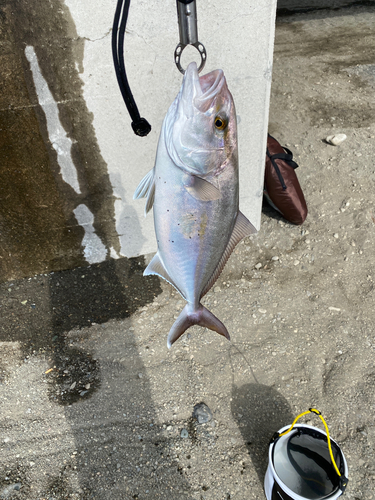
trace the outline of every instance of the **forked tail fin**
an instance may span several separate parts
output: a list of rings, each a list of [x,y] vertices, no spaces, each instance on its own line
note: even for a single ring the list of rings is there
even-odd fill
[[[198,308],[195,310],[191,304],[187,304],[181,312],[171,329],[169,333],[167,343],[169,349],[175,341],[190,327],[194,325],[200,325],[218,333],[230,340],[229,334],[224,324],[207,309],[202,305],[200,303]]]

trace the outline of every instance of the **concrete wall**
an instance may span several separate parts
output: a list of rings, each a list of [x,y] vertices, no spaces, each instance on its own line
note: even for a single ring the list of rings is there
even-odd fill
[[[111,55],[111,30],[116,3],[91,0],[42,0],[35,2],[5,0],[0,8],[5,28],[4,49],[0,69],[3,88],[0,98],[1,139],[0,208],[0,281],[117,258],[141,255],[156,251],[152,214],[144,218],[144,201],[132,201],[133,193],[141,178],[153,165],[161,124],[166,111],[178,92],[182,77],[173,63],[173,52],[179,40],[175,0],[132,1],[125,42],[125,58],[129,81],[141,114],[149,120],[153,128],[147,139],[133,135],[129,117],[118,88]],[[202,2],[197,0],[199,39],[205,45],[208,57],[205,72],[218,68],[223,68],[236,103],[239,125],[240,169],[240,208],[255,226],[259,227],[262,197],[264,158],[271,79],[276,0]],[[194,48],[183,58],[183,65],[195,58]]]
[[[336,9],[358,5],[362,5],[366,3],[371,3],[371,1],[363,0],[278,0],[277,3],[278,14],[287,14],[294,11],[302,11],[300,12],[308,11],[324,9]]]

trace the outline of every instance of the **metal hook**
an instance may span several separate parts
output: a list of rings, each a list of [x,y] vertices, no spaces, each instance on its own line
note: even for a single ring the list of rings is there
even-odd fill
[[[175,63],[179,71],[184,75],[185,71],[181,65],[181,54],[187,45],[193,45],[197,49],[201,56],[201,63],[198,69],[198,73],[202,70],[206,62],[207,55],[204,45],[198,41],[197,14],[195,0],[177,0],[177,8],[179,28],[180,43],[177,46],[175,50],[174,57]]]

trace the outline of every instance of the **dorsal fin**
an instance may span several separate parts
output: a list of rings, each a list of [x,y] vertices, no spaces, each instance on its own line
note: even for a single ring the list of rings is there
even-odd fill
[[[156,275],[162,278],[175,287],[178,292],[180,293],[183,298],[185,298],[173,280],[169,275],[162,261],[158,252],[157,252],[151,261],[148,265],[143,274],[145,276],[152,275]]]
[[[224,252],[213,274],[203,290],[201,297],[202,297],[209,291],[220,275],[224,267],[235,247],[244,237],[249,236],[257,232],[256,228],[252,225],[248,219],[239,211],[236,220],[230,239]]]

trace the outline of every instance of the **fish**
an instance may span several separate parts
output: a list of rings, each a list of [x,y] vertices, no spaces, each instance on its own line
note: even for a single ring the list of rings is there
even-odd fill
[[[196,62],[191,62],[186,69],[180,91],[168,110],[161,128],[154,166],[140,182],[134,194],[133,199],[146,198],[145,215],[153,208],[155,233],[158,247],[155,255],[145,270],[144,275],[157,275],[173,285],[187,303],[170,329],[167,341],[168,349],[191,326],[200,325],[218,333],[230,340],[229,332],[223,323],[201,303],[202,298],[216,282],[235,247],[243,238],[257,232],[254,226],[239,210],[238,154],[236,112],[233,98],[228,88],[223,69],[215,70],[203,76],[199,76]]]

